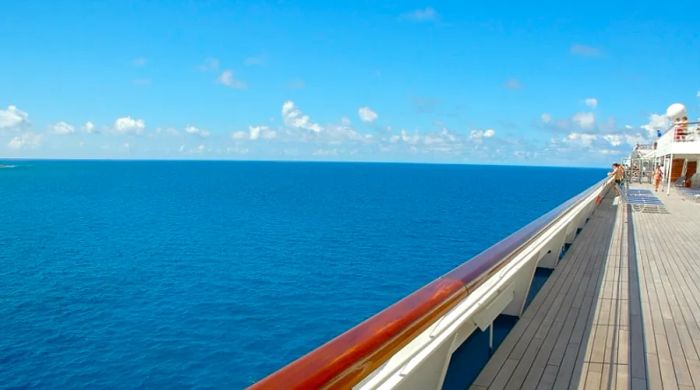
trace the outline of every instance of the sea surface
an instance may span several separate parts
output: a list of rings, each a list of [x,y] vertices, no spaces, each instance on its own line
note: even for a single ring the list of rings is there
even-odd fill
[[[451,269],[604,177],[606,170],[499,166],[283,162],[9,161],[15,167],[0,169],[0,387],[56,389],[134,388],[243,388],[309,351]]]

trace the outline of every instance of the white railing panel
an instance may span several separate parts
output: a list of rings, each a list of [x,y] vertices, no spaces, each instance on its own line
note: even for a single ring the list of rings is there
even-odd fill
[[[573,240],[577,231],[591,215],[596,205],[596,200],[605,191],[605,187],[595,191],[550,226],[544,229],[540,235],[526,247],[522,248],[511,261],[467,296],[453,308],[441,317],[355,387],[357,389],[379,389],[388,388],[417,389],[440,388],[442,384],[453,352],[477,329],[485,330],[489,328],[495,318],[501,314],[520,315],[530,288],[536,267],[546,259],[548,265],[556,265],[564,241]],[[557,260],[552,260],[555,253]]]

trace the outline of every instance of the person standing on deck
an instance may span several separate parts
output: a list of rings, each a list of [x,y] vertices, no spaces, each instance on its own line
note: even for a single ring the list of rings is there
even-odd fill
[[[624,171],[621,165],[617,163],[613,163],[612,166],[612,171],[608,173],[608,176],[613,176],[614,178],[615,184],[616,184],[614,188],[615,190],[616,196],[620,196],[620,192],[618,188],[624,178]]]
[[[655,191],[658,192],[659,187],[661,183],[663,177],[663,173],[659,165],[657,164],[655,169],[653,178]]]

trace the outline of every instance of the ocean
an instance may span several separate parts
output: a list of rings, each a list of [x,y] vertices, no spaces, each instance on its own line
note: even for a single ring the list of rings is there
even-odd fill
[[[15,167],[0,169],[0,387],[56,389],[107,388],[243,388],[325,342],[458,265],[540,215],[603,178],[607,170],[595,169],[461,165],[354,163],[128,161],[12,161]]]

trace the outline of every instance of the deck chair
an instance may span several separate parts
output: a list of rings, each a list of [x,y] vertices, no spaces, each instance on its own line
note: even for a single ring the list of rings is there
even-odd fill
[[[686,178],[685,176],[681,176],[673,182],[673,187],[677,189],[680,188],[685,188],[685,184]]]
[[[649,213],[668,213],[662,201],[654,195],[652,191],[647,189],[630,189],[625,192],[621,192],[621,198],[623,202],[631,206],[634,211]]]
[[[689,199],[696,200],[694,201],[699,201],[700,199],[700,188],[694,187],[696,188],[690,187],[692,188],[680,188],[679,191],[681,195]]]

